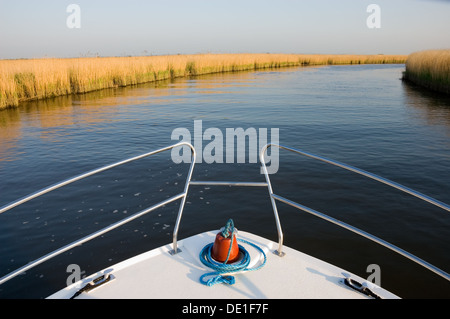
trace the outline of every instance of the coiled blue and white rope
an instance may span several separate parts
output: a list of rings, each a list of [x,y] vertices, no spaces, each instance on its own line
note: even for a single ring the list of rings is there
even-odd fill
[[[225,238],[231,237],[231,241],[230,246],[226,260],[222,263],[214,260],[211,255],[213,243],[206,245],[199,254],[199,258],[204,265],[216,271],[207,273],[200,277],[200,282],[205,285],[210,286],[218,283],[235,284],[235,276],[225,275],[223,274],[228,274],[249,271],[254,271],[262,268],[265,264],[267,259],[266,255],[262,249],[253,243],[242,239],[236,239],[240,242],[250,245],[260,251],[264,259],[262,263],[259,266],[251,268],[247,268],[251,261],[249,252],[242,246],[238,244],[239,251],[243,256],[243,258],[236,262],[231,264],[227,264],[234,238],[235,230],[232,219],[229,219],[222,233]],[[204,277],[209,277],[214,275],[214,277],[204,281]]]

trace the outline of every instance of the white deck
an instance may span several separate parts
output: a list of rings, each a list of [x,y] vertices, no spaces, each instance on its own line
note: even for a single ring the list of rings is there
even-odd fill
[[[325,299],[338,298],[370,298],[348,287],[344,283],[343,273],[349,273],[344,270],[292,249],[284,247],[285,256],[280,257],[272,253],[277,247],[277,243],[246,232],[239,231],[238,237],[253,242],[265,251],[267,258],[266,266],[258,270],[235,274],[236,283],[233,285],[219,284],[209,287],[200,283],[199,278],[205,273],[213,271],[202,264],[199,258],[199,253],[205,245],[213,242],[218,231],[201,234],[179,241],[178,246],[183,251],[173,256],[168,253],[172,248],[171,244],[142,254],[112,266],[64,289],[49,297],[61,299],[69,298],[89,281],[105,273],[113,274],[114,279],[87,293],[83,293],[76,298],[104,298],[122,299],[131,298],[136,299],[147,298],[156,299],[160,298],[169,299],[223,299],[266,298],[275,299],[306,298],[310,299],[315,298]],[[242,244],[250,254],[252,262],[250,268],[259,263],[260,252],[248,245]],[[375,286],[372,291],[383,298],[399,298],[389,292]],[[355,275],[350,274],[353,279],[361,283],[365,280]]]

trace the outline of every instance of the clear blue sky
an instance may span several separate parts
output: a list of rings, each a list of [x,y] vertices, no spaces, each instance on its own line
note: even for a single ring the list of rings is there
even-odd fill
[[[257,0],[127,0],[38,0],[0,0],[0,58],[65,57],[76,57],[86,55],[112,56],[162,54],[268,52],[274,53],[375,54],[406,54],[423,49],[450,48],[450,0]],[[69,4],[78,4],[81,9],[81,29],[71,29],[67,27],[66,21],[70,14],[65,11]],[[368,29],[366,21],[371,13],[366,12],[368,4],[378,4],[381,9],[381,29]]]

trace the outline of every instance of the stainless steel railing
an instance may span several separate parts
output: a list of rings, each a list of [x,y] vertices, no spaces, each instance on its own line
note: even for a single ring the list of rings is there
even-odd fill
[[[272,205],[275,213],[278,232],[279,234],[279,242],[277,254],[281,256],[283,255],[282,249],[283,237],[277,211],[276,201],[282,202],[303,211],[328,221],[353,232],[388,248],[399,254],[404,256],[446,279],[450,281],[450,275],[446,272],[402,249],[379,238],[357,228],[293,201],[275,194],[273,191],[264,158],[265,152],[271,147],[276,147],[339,167],[367,177],[393,187],[430,203],[445,210],[450,211],[450,206],[442,202],[423,194],[404,186],[374,174],[346,164],[296,149],[272,143],[262,147],[260,154],[260,160],[268,187]]]
[[[66,180],[43,189],[11,203],[1,208],[0,209],[0,214],[42,195],[87,177],[113,168],[130,162],[150,156],[178,147],[188,146],[191,151],[191,163],[186,180],[184,191],[163,201],[108,226],[100,230],[71,243],[35,260],[0,278],[0,285],[13,278],[21,273],[34,267],[50,259],[59,255],[64,252],[93,239],[112,230],[163,206],[175,201],[181,199],[177,220],[174,233],[174,250],[177,251],[176,236],[185,202],[196,159],[196,152],[194,148],[190,143],[182,142],[163,148],[102,167]]]
[[[0,214],[42,195],[69,184],[87,177],[124,164],[175,148],[186,146],[191,150],[191,161],[183,192],[167,199],[93,233],[56,250],[25,265],[1,278],[0,285],[23,272],[36,266],[68,250],[97,237],[176,200],[181,200],[173,232],[173,249],[168,253],[175,254],[181,251],[178,247],[177,237],[186,199],[190,186],[206,185],[211,186],[264,187],[268,187],[278,234],[278,248],[274,253],[283,257],[283,234],[277,208],[276,201],[279,201],[338,225],[386,247],[410,259],[450,281],[450,277],[448,273],[409,253],[379,238],[350,225],[288,199],[274,193],[269,176],[264,158],[265,152],[271,147],[276,147],[331,164],[352,171],[383,183],[415,196],[450,212],[450,206],[399,184],[376,175],[342,163],[309,153],[296,149],[276,144],[267,144],[260,151],[260,161],[266,182],[207,181],[191,181],[196,159],[196,151],[190,143],[182,142],[167,147],[99,168],[45,188],[0,208]]]

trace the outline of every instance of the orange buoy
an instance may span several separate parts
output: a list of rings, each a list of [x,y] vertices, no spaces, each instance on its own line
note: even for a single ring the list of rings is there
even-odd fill
[[[212,248],[211,255],[213,259],[219,262],[225,262],[228,255],[228,250],[229,252],[231,242],[231,238],[225,238],[220,231],[216,236],[214,244]],[[239,257],[239,248],[234,233],[233,236],[233,242],[227,264],[235,262]]]

